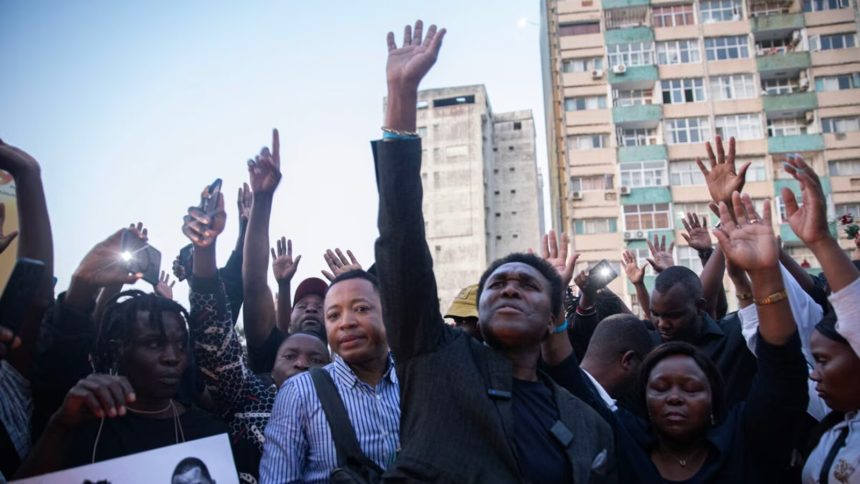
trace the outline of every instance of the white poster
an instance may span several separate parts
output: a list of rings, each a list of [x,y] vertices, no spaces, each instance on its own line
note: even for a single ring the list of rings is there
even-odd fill
[[[12,482],[12,484],[181,484],[238,484],[238,478],[227,434],[222,434],[135,454]]]

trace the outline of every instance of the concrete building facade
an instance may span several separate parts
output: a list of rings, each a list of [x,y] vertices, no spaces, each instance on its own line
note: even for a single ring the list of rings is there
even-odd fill
[[[828,198],[833,233],[837,233],[836,218],[845,212],[860,216],[860,45],[857,38],[859,12],[854,0],[542,0],[541,41],[553,227],[574,233],[573,242],[583,264],[606,259],[618,267],[623,249],[635,251],[642,263],[647,255],[646,238],[657,235],[675,243],[675,262],[699,271],[702,267],[695,252],[684,244],[681,216],[690,211],[715,221],[707,206],[710,197],[694,159],[706,156],[704,142],[718,135],[737,138],[737,163],[751,162],[745,189],[760,208],[767,198],[773,199],[774,226],[792,257],[815,268],[818,264],[785,223],[780,191],[785,186],[799,194],[799,185],[781,169],[787,155],[800,153],[821,176]],[[636,307],[635,293],[623,276],[609,286]],[[651,273],[645,277],[650,289],[655,275]]]
[[[417,130],[422,139],[422,182],[424,193],[423,205],[427,242],[433,257],[441,308],[443,312],[463,287],[476,283],[490,262],[509,253],[537,247],[542,228],[541,217],[541,193],[535,159],[535,128],[531,110],[493,114],[484,85],[421,90],[418,96]]]

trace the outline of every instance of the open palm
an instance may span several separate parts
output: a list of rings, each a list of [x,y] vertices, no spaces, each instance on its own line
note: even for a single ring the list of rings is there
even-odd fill
[[[706,143],[706,148],[710,163],[710,169],[706,168],[701,159],[695,160],[705,178],[708,189],[713,201],[731,203],[733,191],[741,192],[745,184],[745,174],[751,163],[745,163],[737,172],[735,165],[735,138],[729,138],[729,153],[725,153],[721,137],[717,135],[715,142],[717,150],[715,154],[710,142]]]
[[[438,31],[435,25],[431,25],[423,39],[423,24],[420,20],[415,23],[414,32],[410,25],[405,26],[402,45],[398,48],[395,42],[394,33],[389,33],[387,39],[389,52],[386,67],[386,73],[389,84],[397,84],[413,86],[417,86],[436,61],[443,37],[446,33],[445,29]]]
[[[787,221],[795,233],[807,246],[817,241],[830,237],[826,213],[826,203],[820,180],[812,168],[799,156],[788,157],[786,171],[799,181],[801,186],[802,200],[803,205],[800,206],[793,192],[787,187],[782,190],[782,196],[786,207]]]
[[[761,218],[756,212],[751,200],[748,195],[741,196],[736,191],[732,196],[734,215],[735,219],[730,215],[728,206],[724,202],[720,204],[721,229],[715,232],[723,252],[733,265],[748,272],[774,267],[778,262],[779,250],[771,223],[771,211],[770,204],[766,202]]]

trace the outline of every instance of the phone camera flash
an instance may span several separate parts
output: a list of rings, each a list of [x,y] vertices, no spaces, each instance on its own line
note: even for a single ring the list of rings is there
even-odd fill
[[[130,261],[132,258],[132,254],[129,252],[122,252],[120,256],[121,256],[122,260],[126,261]]]

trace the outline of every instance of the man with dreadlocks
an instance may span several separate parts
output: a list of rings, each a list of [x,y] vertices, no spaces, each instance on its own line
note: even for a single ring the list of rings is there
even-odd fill
[[[136,290],[119,293],[107,304],[91,354],[94,373],[81,380],[68,392],[62,405],[52,416],[45,430],[19,471],[19,475],[30,476],[118,457],[226,432],[227,428],[223,422],[199,409],[185,405],[175,400],[183,374],[188,367],[189,353],[188,313],[184,308],[170,299]],[[91,251],[85,261],[111,268],[111,253],[114,261],[118,253],[122,231],[118,231]],[[140,275],[126,275],[128,282],[133,282]]]
[[[217,410],[229,424],[234,452],[251,464],[252,472],[241,473],[240,478],[245,482],[256,482],[265,439],[264,431],[271,415],[278,389],[285,380],[312,367],[322,367],[330,362],[329,352],[321,336],[310,331],[301,331],[290,334],[279,346],[270,379],[265,379],[253,373],[249,368],[234,327],[227,295],[217,269],[215,246],[218,237],[224,228],[226,215],[223,209],[223,196],[219,194],[214,213],[205,213],[197,207],[191,207],[184,218],[183,233],[194,243],[193,260],[193,273],[190,279],[191,329],[196,359]],[[264,148],[266,156],[261,158],[250,168],[253,186],[256,173],[268,170],[272,162],[268,148]]]

